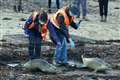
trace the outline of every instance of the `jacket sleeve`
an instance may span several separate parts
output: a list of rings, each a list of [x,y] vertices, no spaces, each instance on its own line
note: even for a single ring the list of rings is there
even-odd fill
[[[65,27],[64,18],[62,15],[58,15],[57,18],[58,23],[61,31],[65,36],[66,37],[68,42],[70,41],[68,40],[69,38],[69,32],[66,26]]]
[[[30,16],[26,21],[24,27],[24,28],[28,28],[29,26],[32,22],[32,17]]]
[[[71,21],[70,26],[75,29],[78,29],[80,26],[80,21],[77,23],[76,23],[73,21]]]

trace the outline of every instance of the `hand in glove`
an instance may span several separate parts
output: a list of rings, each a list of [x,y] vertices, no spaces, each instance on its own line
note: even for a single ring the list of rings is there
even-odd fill
[[[79,19],[81,18],[75,18],[74,21],[75,25],[76,23],[77,29],[79,28],[82,21],[82,20]]]
[[[75,46],[74,42],[71,38],[69,39],[70,43],[70,47],[71,49],[75,48]]]
[[[80,26],[80,23],[76,23],[77,27],[77,30]]]

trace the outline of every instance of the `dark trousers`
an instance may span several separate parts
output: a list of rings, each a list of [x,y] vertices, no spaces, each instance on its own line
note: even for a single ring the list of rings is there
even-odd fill
[[[29,53],[29,58],[31,59],[40,58],[41,48],[41,37],[39,36],[35,36],[35,34],[31,33],[30,32],[29,39],[29,45],[28,49]]]
[[[85,17],[86,16],[88,12],[87,7],[87,0],[74,0],[73,4],[74,2],[75,6],[76,4],[78,8],[82,9],[82,16]]]
[[[48,5],[50,12],[51,10],[51,0],[48,0]],[[59,1],[60,0],[56,0],[57,9],[61,8],[58,6],[60,6]]]
[[[100,12],[100,16],[104,16],[102,15],[107,16],[108,10],[108,0],[99,0],[99,6]]]
[[[18,5],[18,12],[22,11],[23,12],[22,6],[20,5]]]

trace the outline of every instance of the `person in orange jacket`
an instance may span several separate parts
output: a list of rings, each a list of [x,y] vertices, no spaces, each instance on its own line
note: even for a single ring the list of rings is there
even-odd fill
[[[70,37],[68,27],[69,29],[69,26],[73,27],[74,29],[78,29],[80,25],[80,21],[81,22],[79,17],[80,13],[78,8],[76,6],[72,5],[71,4],[70,6],[60,9],[54,14],[48,22],[48,29],[50,33],[50,37],[53,42],[54,44],[55,42],[56,48],[54,56],[54,64],[60,66],[60,65],[64,65],[64,66],[68,65],[67,50],[67,42],[71,44],[71,47],[74,47],[75,46],[74,43]]]
[[[45,39],[45,38],[47,31],[47,25],[48,17],[47,13],[43,10],[42,10],[39,12],[35,10],[32,12],[32,14],[27,20],[25,24],[24,29],[25,34],[27,34],[29,39],[29,48],[28,46],[29,55],[30,59],[33,59],[40,58],[41,48],[41,41],[44,41]]]

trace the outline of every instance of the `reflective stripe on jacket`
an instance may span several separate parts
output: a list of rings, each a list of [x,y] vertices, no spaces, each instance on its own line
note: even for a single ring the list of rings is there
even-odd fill
[[[57,18],[58,14],[62,15],[64,18],[64,22],[67,28],[70,24],[70,22],[69,18],[66,13],[64,8],[59,10],[55,13],[57,14],[55,14],[51,17],[51,21],[54,25],[55,27],[59,28],[59,26],[58,22],[56,18]]]

